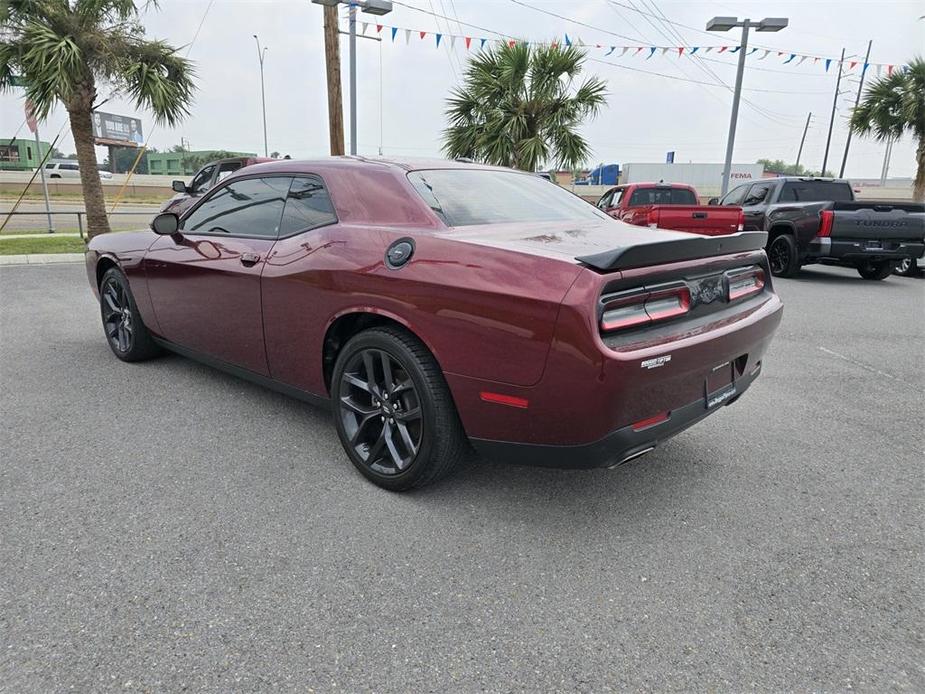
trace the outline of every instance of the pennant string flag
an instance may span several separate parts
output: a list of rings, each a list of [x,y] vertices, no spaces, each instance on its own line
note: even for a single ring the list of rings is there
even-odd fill
[[[825,60],[825,70],[827,73],[832,62],[832,59],[829,58]]]
[[[392,42],[394,42],[398,29],[397,27],[392,27],[391,30],[391,38]]]
[[[384,27],[385,26],[381,24],[378,24],[377,23],[376,28],[377,33],[381,33],[381,32]]]
[[[752,48],[751,48],[747,54],[747,55],[751,55],[760,49],[754,47]]]
[[[612,54],[614,51],[616,47],[615,46],[611,46],[605,56],[606,57]]]
[[[650,52],[648,57],[646,58],[649,59],[654,55],[654,54],[657,50],[657,47],[650,47]]]
[[[690,54],[695,54],[699,49],[700,48],[695,46],[690,49]]]
[[[484,48],[484,47],[487,40],[488,39],[482,38],[479,40],[481,41],[480,46],[480,48]]]
[[[410,29],[406,29],[405,31],[406,45],[410,43],[411,30]]]
[[[465,44],[467,52],[470,48],[471,44],[471,37],[467,36],[465,38]]]
[[[436,47],[439,48],[441,42],[442,36],[442,34],[438,33],[436,35],[435,33],[436,43]]]
[[[787,64],[794,60],[796,58],[796,54],[791,54],[790,57],[782,64]]]
[[[737,53],[741,48],[741,46],[737,46],[731,49],[730,48],[730,53]]]
[[[623,57],[629,49],[629,47],[624,46],[621,52],[619,57]]]

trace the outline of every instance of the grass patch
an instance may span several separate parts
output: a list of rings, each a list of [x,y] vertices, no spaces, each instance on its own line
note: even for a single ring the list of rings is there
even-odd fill
[[[78,237],[57,237],[52,234],[46,237],[30,238],[6,238],[0,237],[0,255],[40,254],[53,253],[83,253],[86,249],[84,242]]]

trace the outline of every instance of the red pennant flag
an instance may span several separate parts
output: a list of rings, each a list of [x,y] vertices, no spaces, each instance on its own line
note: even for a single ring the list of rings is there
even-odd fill
[[[891,76],[892,75],[893,67],[895,66],[891,65],[887,65],[887,72],[888,76]]]
[[[819,58],[818,56],[814,58],[814,63],[818,63],[820,60],[820,56]]]
[[[636,50],[634,55],[637,54],[639,54],[643,49],[643,47],[638,47]]]
[[[684,47],[678,47],[678,52],[679,56],[683,55],[684,49]]]
[[[471,37],[466,36],[465,39],[465,43],[467,51],[468,50],[470,49],[471,41]]]
[[[854,68],[858,63],[858,61],[851,61],[849,64],[849,70]]]
[[[426,31],[421,31],[419,32],[421,40],[422,39],[424,39],[427,33]]]
[[[720,48],[719,53],[721,53],[725,52],[728,48],[728,46],[723,46],[721,47]]]
[[[382,30],[384,26],[385,25],[379,24],[378,25],[377,23],[376,28],[377,33],[380,33]]]
[[[778,51],[777,55],[779,56],[783,56],[784,54],[784,52],[780,51]]]
[[[600,44],[596,44],[596,48],[600,49],[602,46]]]
[[[514,48],[516,44],[516,40],[512,40],[514,39],[508,41],[508,44],[510,48]]]
[[[553,41],[551,44],[551,48],[553,49],[557,49],[558,47],[558,42]]]

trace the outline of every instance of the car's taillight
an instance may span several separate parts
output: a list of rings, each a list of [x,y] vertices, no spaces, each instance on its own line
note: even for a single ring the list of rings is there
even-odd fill
[[[657,209],[649,209],[647,216],[647,225],[651,228],[657,228],[659,215]]]
[[[646,325],[652,323],[666,320],[686,314],[690,309],[691,300],[689,288],[683,282],[670,286],[624,292],[603,299],[603,309],[600,325],[602,331],[608,332]]]
[[[744,271],[734,271],[727,274],[727,298],[729,302],[744,298],[758,293],[762,291],[765,285],[765,272],[760,268],[751,268]]]
[[[834,218],[834,212],[831,210],[824,210],[820,212],[820,225],[816,235],[819,237],[830,237],[833,226]]]

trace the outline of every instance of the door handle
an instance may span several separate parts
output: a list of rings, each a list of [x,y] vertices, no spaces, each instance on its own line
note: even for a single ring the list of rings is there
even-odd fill
[[[695,212],[691,214],[694,219],[703,219],[707,218],[707,213],[705,212]]]
[[[260,255],[256,253],[249,252],[245,252],[240,255],[240,261],[245,267],[250,267],[256,264],[260,259]]]

